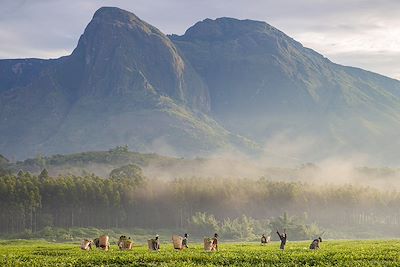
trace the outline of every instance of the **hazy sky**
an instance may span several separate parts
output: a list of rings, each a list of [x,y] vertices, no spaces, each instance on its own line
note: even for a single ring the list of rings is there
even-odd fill
[[[116,1],[94,0],[0,0],[0,58],[19,58],[26,57],[53,58],[69,54],[77,44],[78,39],[97,8],[104,6],[116,6],[131,11],[144,20],[158,28],[165,33],[173,33],[182,34],[189,27],[200,20],[225,16],[261,20],[271,24],[305,45],[325,55],[333,61],[341,64],[355,66],[400,79],[400,0],[266,0],[122,0]]]

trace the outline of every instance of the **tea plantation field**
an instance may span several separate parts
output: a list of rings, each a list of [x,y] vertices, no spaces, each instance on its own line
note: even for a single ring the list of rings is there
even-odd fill
[[[111,246],[111,250],[107,252],[95,249],[89,252],[80,250],[79,244],[65,244],[49,243],[42,241],[0,241],[0,266],[38,266],[42,267],[49,266],[172,266],[353,266],[400,266],[400,241],[392,240],[388,241],[324,241],[321,245],[321,249],[317,251],[308,250],[309,242],[289,242],[284,252],[279,250],[279,243],[275,242],[264,246],[253,243],[220,243],[220,251],[213,253],[203,252],[201,244],[190,244],[190,248],[184,251],[174,251],[171,244],[162,244],[160,252],[149,252],[143,243],[135,246],[132,251],[119,251],[115,244]]]

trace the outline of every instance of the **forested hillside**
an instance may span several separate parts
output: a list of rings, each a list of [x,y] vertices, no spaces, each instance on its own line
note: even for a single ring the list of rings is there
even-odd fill
[[[308,183],[272,181],[264,178],[254,180],[250,179],[194,178],[166,180],[147,179],[137,165],[127,165],[112,171],[109,178],[103,178],[91,175],[81,177],[69,175],[50,177],[45,170],[38,176],[21,171],[16,175],[2,174],[0,178],[0,232],[9,234],[27,231],[34,233],[46,227],[74,227],[172,229],[190,232],[199,237],[210,232],[217,231],[231,238],[247,238],[278,227],[286,227],[292,232],[292,238],[306,239],[325,228],[331,230],[331,236],[342,237],[349,236],[356,237],[399,236],[400,213],[397,208],[400,204],[400,193],[392,190],[378,190],[363,186],[345,185],[317,185]]]

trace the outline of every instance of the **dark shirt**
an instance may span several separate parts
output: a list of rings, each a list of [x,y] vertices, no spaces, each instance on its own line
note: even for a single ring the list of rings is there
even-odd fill
[[[100,243],[99,238],[95,238],[97,239],[94,239],[94,243],[96,247],[100,247]]]
[[[186,237],[184,237],[182,241],[182,247],[188,248],[188,241]]]
[[[218,250],[218,241],[216,237],[215,238],[214,236],[213,241],[212,243],[215,250]]]
[[[319,244],[320,240],[318,239],[314,239],[310,246],[310,249],[318,249],[319,248]]]
[[[281,241],[282,242],[286,243],[287,239],[287,234],[286,233],[280,234],[277,230],[277,233]]]
[[[278,230],[277,233],[281,241],[280,249],[284,249],[287,239],[287,234],[285,233],[280,234]]]

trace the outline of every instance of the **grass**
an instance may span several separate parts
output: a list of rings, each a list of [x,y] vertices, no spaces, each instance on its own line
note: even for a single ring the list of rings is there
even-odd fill
[[[235,243],[220,244],[220,251],[215,253],[203,252],[201,244],[195,244],[185,251],[174,251],[171,244],[162,244],[160,252],[149,252],[144,245],[135,246],[132,251],[119,251],[116,245],[112,245],[111,250],[107,252],[95,249],[88,252],[80,250],[79,244],[71,244],[50,243],[43,241],[0,241],[0,266],[86,266],[355,266],[400,266],[400,242],[396,240],[384,241],[327,241],[322,243],[322,248],[318,251],[312,251],[308,250],[309,242],[289,242],[285,251],[280,251],[278,242],[263,246],[253,243]]]

